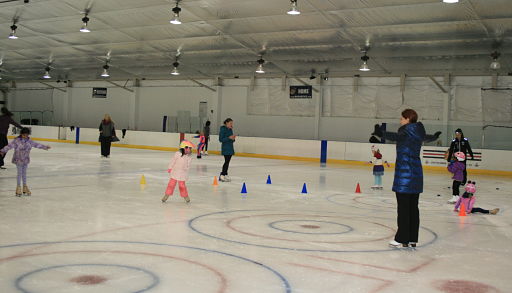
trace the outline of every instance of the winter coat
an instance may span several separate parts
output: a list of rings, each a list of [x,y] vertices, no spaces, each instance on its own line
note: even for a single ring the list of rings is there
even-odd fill
[[[111,137],[116,136],[115,127],[114,123],[112,122],[108,122],[102,121],[102,123],[100,123],[99,129],[100,133],[100,137]]]
[[[396,156],[394,180],[392,190],[398,193],[404,193],[417,194],[423,192],[423,173],[420,156],[421,147],[426,134],[424,126],[421,122],[405,124],[399,128],[397,133],[385,133],[386,138],[396,141]]]
[[[459,161],[454,161],[448,165],[448,171],[454,174],[452,178],[453,179],[457,181],[463,181],[464,176],[463,173],[465,169],[465,166],[463,162]]]
[[[205,135],[206,139],[209,139],[210,135],[210,126],[204,126],[203,133],[204,131],[204,137]]]
[[[48,149],[48,146],[37,143],[33,141],[29,138],[25,138],[17,137],[10,143],[2,149],[1,148],[0,153],[7,153],[9,150],[14,148],[15,152],[12,158],[12,163],[18,165],[28,165],[30,162],[30,152],[33,147],[41,149]]]
[[[460,205],[463,204],[464,204],[467,213],[471,213],[471,211],[474,206],[474,204],[476,200],[475,196],[468,197],[460,196],[455,205],[454,210],[458,210]]]
[[[8,133],[9,125],[11,124],[19,128],[22,128],[22,126],[12,119],[12,117],[8,115],[1,115],[0,118],[0,134],[7,135]]]
[[[220,127],[219,137],[219,141],[222,143],[221,148],[221,154],[224,155],[233,155],[235,154],[233,145],[234,141],[228,137],[233,135],[233,130],[225,126]]]
[[[463,133],[460,140],[456,138],[452,140],[449,150],[448,158],[447,159],[449,163],[454,153],[458,152],[462,152],[467,156],[468,152],[470,155],[472,159],[474,157],[473,152],[470,146],[468,139],[463,136]]]
[[[188,174],[192,159],[191,155],[186,154],[182,156],[182,153],[179,151],[174,154],[174,155],[169,164],[167,168],[171,170],[170,177],[178,181],[184,181],[188,180]]]

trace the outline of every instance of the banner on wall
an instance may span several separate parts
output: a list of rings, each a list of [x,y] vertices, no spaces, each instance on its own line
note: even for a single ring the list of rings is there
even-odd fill
[[[422,156],[425,165],[434,166],[447,166],[448,163],[445,157],[446,150],[424,149]],[[473,152],[474,158],[467,160],[466,166],[469,168],[477,168],[481,167],[482,157],[482,152]]]
[[[95,87],[93,88],[92,97],[95,98],[106,98],[107,96],[107,88],[99,88]]]
[[[290,99],[312,99],[312,93],[313,91],[312,86],[290,86]]]

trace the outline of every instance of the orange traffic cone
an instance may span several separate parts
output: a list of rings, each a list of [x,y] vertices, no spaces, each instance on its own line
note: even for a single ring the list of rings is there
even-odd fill
[[[459,216],[466,216],[466,208],[464,204],[462,203],[461,203],[459,211]]]
[[[358,182],[357,184],[355,193],[361,193],[360,185]]]
[[[214,186],[218,186],[218,181],[216,176],[214,176],[213,185]]]

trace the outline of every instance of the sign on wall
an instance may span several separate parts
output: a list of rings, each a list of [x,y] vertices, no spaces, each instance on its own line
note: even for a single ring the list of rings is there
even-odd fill
[[[312,86],[290,86],[290,99],[312,99],[312,95],[313,89],[312,91]]]
[[[97,87],[93,88],[92,97],[95,98],[106,98],[107,96],[107,88],[95,88]]]

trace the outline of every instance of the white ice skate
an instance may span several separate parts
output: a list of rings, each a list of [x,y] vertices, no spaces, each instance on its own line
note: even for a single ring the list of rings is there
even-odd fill
[[[225,177],[226,182],[231,182],[231,178],[227,175],[223,176]]]
[[[206,151],[205,150],[204,155],[208,156],[208,151]]]
[[[460,196],[456,196],[454,195],[449,201],[448,199],[448,203],[453,204],[454,204],[458,201],[459,197]]]
[[[219,177],[219,181],[224,182],[229,182],[226,180],[226,176],[224,175],[220,175]]]

